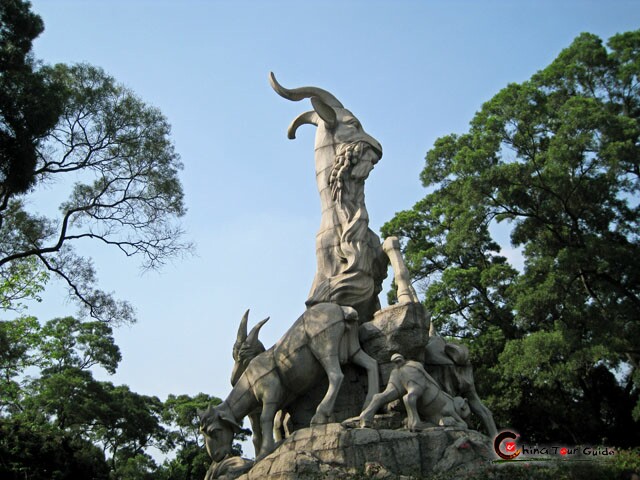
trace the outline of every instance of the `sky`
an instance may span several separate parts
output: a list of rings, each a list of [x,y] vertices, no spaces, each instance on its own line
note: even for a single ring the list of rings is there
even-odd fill
[[[99,66],[149,104],[158,107],[172,124],[172,138],[184,164],[182,179],[188,212],[183,221],[187,239],[196,243],[195,255],[167,264],[161,271],[142,273],[136,261],[100,247],[80,245],[78,250],[93,257],[102,289],[132,302],[137,311],[138,323],[116,329],[115,337],[124,357],[116,374],[106,379],[146,395],[207,393],[223,398],[230,392],[231,352],[241,315],[251,307],[250,326],[268,315],[271,319],[260,332],[265,345],[273,344],[302,312],[315,272],[315,235],[321,218],[313,162],[314,126],[302,126],[293,142],[285,137],[288,124],[301,112],[311,109],[308,100],[293,103],[278,96],[267,83],[270,70],[286,88],[313,85],[330,91],[361,120],[365,130],[381,142],[385,154],[368,178],[365,190],[371,228],[376,231],[397,212],[411,207],[427,193],[418,178],[426,153],[439,136],[465,132],[476,110],[510,82],[521,82],[549,64],[581,32],[592,32],[605,40],[616,33],[638,29],[640,1],[495,0],[479,1],[360,1],[32,0],[33,9],[45,22],[45,32],[34,42],[34,55],[46,63],[88,63]],[[41,321],[77,313],[74,305],[66,300],[63,283],[51,281],[41,303],[29,308]],[[503,253],[518,262],[518,256],[503,235]],[[31,199],[32,210],[44,209],[42,196]],[[51,191],[64,197],[66,185],[49,186]]]

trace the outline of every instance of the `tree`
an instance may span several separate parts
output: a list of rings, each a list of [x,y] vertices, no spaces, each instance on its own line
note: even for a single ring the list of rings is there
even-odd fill
[[[0,5],[0,199],[4,203],[11,195],[26,192],[33,183],[37,160],[36,144],[53,129],[62,111],[62,97],[58,87],[47,74],[47,69],[40,68],[31,56],[32,41],[44,30],[42,19],[30,11],[30,3],[20,0],[5,0]]]
[[[185,212],[182,187],[177,174],[182,167],[170,138],[170,126],[160,111],[147,105],[99,68],[86,65],[44,67],[34,70],[34,62],[27,59],[31,42],[42,30],[42,21],[28,10],[29,4],[18,0],[3,3],[2,18],[3,50],[14,52],[19,44],[23,66],[30,75],[11,77],[10,69],[0,79],[0,93],[9,105],[0,107],[3,117],[0,132],[7,136],[18,135],[12,125],[14,115],[26,123],[30,109],[55,117],[53,122],[33,121],[40,129],[29,129],[26,140],[34,159],[14,183],[14,165],[24,166],[28,162],[3,143],[0,189],[0,302],[4,308],[17,308],[21,299],[36,297],[51,273],[66,282],[70,293],[93,318],[109,322],[128,322],[134,320],[133,308],[126,302],[119,301],[96,287],[96,274],[91,260],[76,252],[76,246],[83,241],[97,242],[120,251],[126,256],[141,258],[143,268],[158,268],[168,259],[188,250],[190,245],[184,242],[178,220]],[[69,198],[61,204],[57,218],[30,213],[26,208],[28,196],[42,186],[53,183],[70,190]],[[54,106],[34,95],[31,89],[36,77],[41,80],[43,95],[55,86],[56,102]],[[9,64],[20,63],[11,56]],[[18,112],[10,114],[9,106]]]
[[[165,461],[160,477],[169,480],[195,480],[204,478],[211,463],[211,460],[204,447],[204,439],[199,430],[199,419],[197,411],[206,409],[208,405],[217,405],[222,402],[219,398],[200,393],[193,397],[186,395],[169,395],[164,404],[163,422],[168,426],[170,441],[176,456]],[[240,454],[239,445],[235,444],[236,453]]]
[[[193,397],[186,395],[170,395],[164,403],[156,397],[133,392],[128,386],[95,379],[91,370],[99,367],[113,374],[121,358],[119,348],[115,345],[111,325],[98,321],[81,321],[72,317],[58,318],[45,322],[42,326],[34,317],[23,317],[15,320],[0,322],[0,477],[5,478],[116,478],[120,479],[163,478],[174,480],[202,479],[211,463],[199,429],[198,410],[222,402],[219,398],[201,393]],[[151,453],[159,451],[168,457],[161,466],[157,464]],[[247,430],[236,435],[236,440],[246,440]],[[238,456],[243,452],[237,442],[233,447]]]
[[[443,332],[470,340],[475,361],[483,362],[475,376],[502,424],[511,425],[542,441],[554,438],[571,442],[602,441],[638,443],[637,425],[630,417],[639,395],[640,279],[640,208],[637,201],[640,188],[640,31],[614,35],[605,47],[597,36],[582,33],[553,63],[522,84],[510,84],[484,105],[471,122],[469,133],[439,138],[427,155],[421,182],[433,190],[411,210],[402,212],[383,227],[383,235],[401,235],[410,272],[425,283],[426,304]],[[495,222],[507,222],[511,228],[511,243],[522,250],[524,270],[519,272],[510,265],[490,233]],[[636,406],[635,419],[640,421],[640,406]]]
[[[126,386],[115,386],[109,382],[94,380],[91,368],[100,367],[113,374],[121,358],[109,325],[101,321],[83,322],[71,317],[54,319],[41,326],[34,317],[27,317],[9,322],[0,322],[0,343],[10,346],[0,358],[0,427],[7,436],[7,443],[0,442],[0,467],[15,475],[27,472],[35,478],[74,478],[73,472],[95,469],[99,472],[115,472],[117,478],[132,478],[133,472],[144,473],[145,469],[157,467],[147,450],[152,446],[168,452],[167,432],[162,423],[163,404],[158,398],[134,393]]]
[[[0,477],[7,480],[22,480],[26,478],[34,480],[49,480],[53,478],[64,480],[74,480],[80,478],[89,478],[97,480],[107,480],[109,476],[109,469],[100,449],[88,441],[57,428],[33,412],[29,412],[6,417],[0,417]]]

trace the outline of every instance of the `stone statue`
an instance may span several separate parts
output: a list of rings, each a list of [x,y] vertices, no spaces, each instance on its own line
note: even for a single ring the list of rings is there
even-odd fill
[[[471,411],[481,419],[490,437],[494,438],[497,434],[497,429],[491,411],[483,404],[478,395],[475,388],[472,366],[469,359],[469,352],[466,346],[445,341],[442,337],[435,334],[433,327],[430,331],[430,337],[425,350],[425,367],[448,395],[464,397],[468,400]]]
[[[341,365],[349,361],[367,370],[368,390],[365,406],[379,389],[379,375],[377,362],[367,355],[359,346],[357,312],[352,308],[329,303],[321,303],[309,307],[275,345],[252,359],[223,403],[199,413],[201,427],[209,454],[215,462],[221,461],[231,450],[233,435],[239,432],[242,419],[261,407],[260,418],[262,441],[257,458],[262,458],[274,449],[273,427],[275,414],[297,396],[302,394],[313,386],[325,371],[329,381],[327,392],[317,408],[311,424],[324,424],[330,421],[338,392],[343,379]]]
[[[398,303],[419,303],[419,299],[411,283],[409,272],[402,257],[399,240],[396,236],[386,237],[382,247],[390,261],[394,272],[394,277],[397,288],[397,295]]]
[[[259,333],[261,328],[269,319],[269,317],[261,321],[252,328],[251,332],[247,336],[247,329],[249,310],[247,310],[241,320],[233,350],[234,366],[232,372],[231,383],[234,387],[252,359],[266,350],[263,344],[259,339]],[[274,424],[274,438],[276,442],[282,440],[291,430],[288,413],[281,410],[276,413]],[[260,417],[261,409],[259,406],[256,410],[248,415],[253,433],[252,440],[255,452],[259,452],[262,442],[262,438],[260,426]]]
[[[306,302],[308,306],[328,302],[356,308],[361,322],[368,321],[380,306],[377,295],[382,290],[382,282],[386,276],[388,260],[381,247],[380,239],[368,226],[369,219],[364,196],[364,183],[372,169],[382,156],[382,148],[378,141],[365,132],[360,122],[337,98],[327,91],[316,87],[305,87],[290,89],[282,87],[271,72],[270,79],[272,88],[282,97],[294,101],[310,98],[313,110],[303,113],[293,120],[288,130],[288,138],[294,139],[297,128],[304,124],[312,124],[317,126],[315,141],[315,172],[321,203],[321,225],[316,237],[317,270],[309,297]]]
[[[306,310],[275,345],[267,350],[257,337],[267,319],[261,321],[247,334],[248,310],[241,320],[233,350],[232,391],[220,405],[198,412],[208,453],[213,461],[205,480],[262,480],[266,478],[290,479],[303,477],[306,469],[313,473],[342,475],[375,459],[385,468],[398,473],[418,471],[427,474],[440,468],[469,467],[485,460],[485,454],[469,446],[483,443],[482,434],[466,430],[470,403],[490,432],[496,432],[491,415],[477,398],[467,357],[457,358],[458,349],[436,339],[428,342],[429,317],[416,295],[396,237],[389,237],[383,242],[369,227],[364,191],[365,181],[382,156],[382,148],[377,140],[365,132],[359,120],[330,92],[316,87],[285,88],[270,74],[271,87],[281,96],[294,102],[309,98],[313,109],[297,116],[288,128],[288,138],[293,139],[300,125],[315,124],[315,172],[321,203],[321,222],[316,238],[317,269],[306,305]],[[388,429],[403,427],[396,413],[375,426],[387,431],[384,451],[393,451],[387,459],[378,445],[383,434],[336,423],[351,418],[354,426],[371,427],[376,413],[384,404],[402,398],[407,409],[407,428],[394,433]],[[246,415],[250,418],[257,462],[230,456],[233,439]],[[390,262],[393,267],[399,303],[381,310],[378,298]],[[274,425],[284,422],[277,418],[288,418],[286,439]],[[424,357],[442,386],[427,372],[422,362]],[[380,374],[389,381],[383,393],[379,393]],[[425,425],[457,427],[444,429],[422,429]],[[430,454],[423,459],[420,453],[428,447]],[[275,440],[283,440],[275,452]]]
[[[382,406],[397,399],[402,398],[407,412],[407,426],[410,431],[418,430],[422,419],[432,425],[453,426],[467,430],[467,425],[464,419],[470,414],[466,399],[459,397],[453,397],[442,390],[435,380],[427,373],[421,363],[406,359],[401,355],[396,353],[390,359],[396,365],[391,374],[386,388],[382,393],[374,395],[373,399],[360,416],[360,426],[365,427],[372,425],[374,415]]]
[[[268,317],[260,322],[252,328],[251,332],[247,336],[247,329],[249,310],[247,310],[241,320],[233,350],[234,365],[231,377],[231,385],[235,386],[246,369],[251,360],[266,350],[259,338],[259,332],[261,328],[269,319]],[[248,414],[253,434],[252,439],[255,451],[258,452],[262,443],[262,436],[260,426],[260,418],[261,408],[259,407],[252,412]]]

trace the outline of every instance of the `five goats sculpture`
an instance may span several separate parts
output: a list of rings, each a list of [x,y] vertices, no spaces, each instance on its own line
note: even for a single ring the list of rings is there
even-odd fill
[[[367,371],[368,389],[365,406],[379,390],[378,364],[361,349],[358,337],[358,325],[357,312],[352,308],[329,303],[321,303],[309,307],[275,345],[252,359],[223,403],[199,413],[201,430],[205,436],[207,450],[214,461],[221,461],[231,450],[233,435],[240,431],[240,425],[243,418],[262,406],[260,414],[260,429],[262,440],[257,458],[262,458],[274,449],[273,426],[275,413],[284,407],[297,396],[306,392],[317,382],[323,371],[328,375],[329,384],[326,394],[318,406],[311,424],[321,424],[330,422],[338,392],[344,376],[340,365],[350,361],[362,367]]]
[[[446,420],[464,429],[469,411],[468,401],[445,393],[417,362],[396,358],[397,366],[384,393],[379,394],[378,364],[361,349],[358,337],[359,322],[369,321],[380,307],[378,296],[390,260],[394,270],[399,302],[419,302],[401,256],[398,238],[390,237],[381,245],[379,237],[368,227],[368,216],[364,199],[364,184],[374,166],[382,158],[382,149],[378,141],[365,132],[357,118],[330,93],[317,87],[283,88],[271,72],[270,85],[282,97],[294,101],[309,98],[314,109],[298,116],[289,126],[288,135],[292,140],[299,125],[310,124],[317,126],[315,142],[315,167],[322,212],[321,223],[316,239],[317,269],[305,311],[278,342],[266,351],[258,339],[258,331],[267,319],[263,320],[247,335],[248,311],[243,318],[234,349],[233,389],[222,404],[199,412],[201,430],[205,437],[207,449],[214,462],[220,462],[230,453],[234,434],[239,432],[243,417],[250,416],[258,460],[269,454],[275,447],[273,428],[275,415],[317,383],[324,371],[330,383],[310,423],[321,424],[332,421],[336,399],[344,377],[341,366],[349,361],[367,370],[367,395],[360,418],[362,425],[370,424],[377,409],[389,400],[403,396],[409,413],[408,426],[416,429],[421,415],[434,423]]]

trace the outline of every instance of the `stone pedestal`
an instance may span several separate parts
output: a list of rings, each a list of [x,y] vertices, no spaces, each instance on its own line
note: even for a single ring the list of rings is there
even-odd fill
[[[237,479],[242,480],[291,480],[305,478],[342,479],[347,475],[367,474],[375,478],[397,478],[423,476],[433,473],[448,471],[454,475],[479,467],[492,458],[489,447],[489,439],[477,432],[440,427],[413,433],[408,431],[347,428],[339,423],[300,429],[285,440],[273,453],[254,465],[250,471]]]

